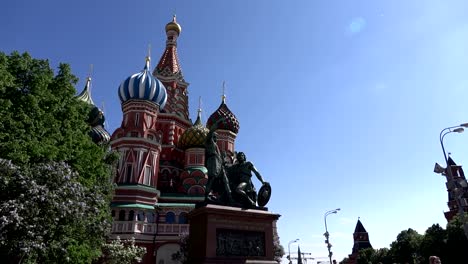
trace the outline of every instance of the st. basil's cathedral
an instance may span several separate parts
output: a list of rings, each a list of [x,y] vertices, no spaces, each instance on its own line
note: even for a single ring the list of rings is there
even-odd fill
[[[138,245],[146,248],[147,252],[142,263],[168,264],[177,262],[172,259],[172,255],[180,250],[180,239],[188,234],[189,228],[187,216],[190,211],[195,208],[195,203],[204,201],[207,178],[207,170],[205,166],[205,142],[209,127],[222,119],[217,128],[219,150],[227,153],[226,157],[233,157],[236,136],[239,130],[239,122],[227,106],[223,95],[219,108],[208,118],[206,126],[202,124],[200,108],[195,123],[191,122],[188,104],[188,84],[184,79],[177,53],[177,40],[181,32],[181,27],[174,17],[165,27],[167,37],[165,49],[156,67],[152,70],[150,56],[145,59],[143,70],[128,77],[120,85],[117,91],[123,114],[121,126],[110,135],[104,128],[104,119],[103,112],[93,104],[90,93],[90,78],[88,78],[85,88],[77,97],[93,106],[88,122],[92,128],[91,137],[97,143],[109,143],[112,150],[120,154],[115,173],[114,181],[117,185],[111,205],[112,219],[112,238],[130,239],[134,237]]]

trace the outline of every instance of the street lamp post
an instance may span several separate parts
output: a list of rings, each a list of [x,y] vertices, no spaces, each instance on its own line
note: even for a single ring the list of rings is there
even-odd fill
[[[440,142],[446,164],[446,174],[442,173],[447,179],[447,183],[451,182],[456,184],[453,186],[457,186],[453,190],[449,189],[449,191],[453,191],[455,195],[455,200],[457,204],[459,216],[464,228],[465,235],[468,239],[468,224],[465,219],[465,215],[462,202],[463,194],[463,190],[459,187],[460,183],[453,178],[451,166],[448,161],[447,155],[444,147],[443,140],[446,135],[453,132],[460,133],[464,131],[463,127],[468,128],[468,122],[460,125],[448,127],[443,129],[440,133]],[[464,180],[464,185],[466,184],[466,180]]]
[[[299,241],[298,237],[297,239],[295,239],[291,241],[289,241],[288,246],[288,256],[289,262],[290,264],[292,263],[291,259],[290,250],[290,245],[293,243],[295,243]]]
[[[327,216],[331,214],[335,214],[341,209],[339,208],[332,210],[326,212],[324,216],[325,227],[326,233],[325,231],[324,235],[326,239],[325,242],[327,245],[328,250],[329,254],[328,257],[329,255],[330,264],[332,264],[332,256],[333,254],[331,250],[332,245],[330,244],[329,237],[329,233],[327,227]]]

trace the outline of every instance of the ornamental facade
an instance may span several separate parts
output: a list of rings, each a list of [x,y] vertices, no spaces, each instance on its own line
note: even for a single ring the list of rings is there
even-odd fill
[[[227,159],[234,157],[234,146],[240,123],[226,105],[224,95],[219,108],[208,118],[206,127],[202,122],[200,108],[195,122],[191,122],[188,104],[188,84],[184,79],[177,53],[177,40],[181,33],[181,27],[174,17],[165,27],[167,37],[165,50],[155,68],[151,69],[151,58],[147,57],[140,72],[131,75],[122,82],[117,90],[123,114],[121,125],[110,136],[103,127],[104,118],[99,108],[95,108],[89,123],[93,127],[92,136],[96,143],[109,142],[112,150],[120,154],[115,173],[114,181],[117,185],[111,205],[112,219],[112,237],[124,239],[135,238],[138,245],[147,248],[143,263],[167,264],[179,263],[171,258],[180,248],[180,239],[188,234],[189,230],[187,215],[194,208],[196,203],[204,201],[207,176],[204,145],[209,126],[222,119],[221,125],[217,131],[219,135],[217,143],[220,150],[226,153]],[[89,91],[89,78],[86,86],[78,98],[94,106]]]

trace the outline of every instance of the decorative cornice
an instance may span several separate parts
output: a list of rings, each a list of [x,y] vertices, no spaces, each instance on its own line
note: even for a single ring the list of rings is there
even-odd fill
[[[114,189],[119,190],[140,190],[151,193],[155,194],[158,196],[160,196],[161,192],[158,190],[156,188],[144,185],[137,184],[135,185],[130,185],[120,184]]]

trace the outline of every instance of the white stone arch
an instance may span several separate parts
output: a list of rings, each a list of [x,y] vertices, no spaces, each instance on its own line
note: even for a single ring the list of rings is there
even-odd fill
[[[165,244],[160,247],[157,252],[156,259],[156,263],[173,264],[180,264],[180,262],[173,260],[172,259],[172,255],[179,251],[181,249],[180,248],[179,244],[173,243],[168,243],[170,244]]]

